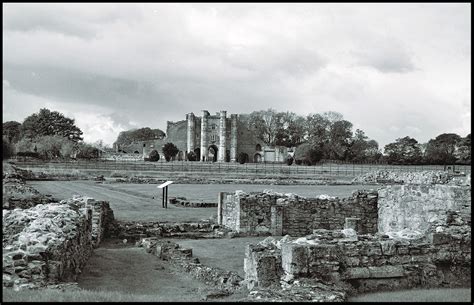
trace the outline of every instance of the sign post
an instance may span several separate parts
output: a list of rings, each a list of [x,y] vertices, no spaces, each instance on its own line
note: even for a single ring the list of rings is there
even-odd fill
[[[162,206],[163,208],[167,208],[168,196],[168,186],[174,182],[172,181],[166,181],[166,182],[156,187],[163,189],[162,200]]]

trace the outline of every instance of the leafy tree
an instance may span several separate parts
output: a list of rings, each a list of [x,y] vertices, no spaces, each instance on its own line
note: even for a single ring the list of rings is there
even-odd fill
[[[460,164],[471,164],[471,134],[469,134],[465,137],[460,139],[458,143],[457,148],[455,152],[455,155]]]
[[[89,144],[84,143],[80,143],[77,149],[78,151],[76,155],[77,158],[86,159],[90,160],[91,159],[95,159],[99,157],[99,150],[95,147]]]
[[[365,160],[369,162],[373,162],[380,161],[383,156],[379,149],[379,146],[376,140],[370,140],[367,142],[367,146],[365,152]]]
[[[420,162],[422,157],[420,146],[417,140],[408,136],[396,139],[396,142],[388,144],[384,147],[384,151],[387,156],[387,161],[392,164],[392,163],[399,164],[416,164]]]
[[[276,144],[276,136],[279,130],[277,129],[279,121],[278,114],[274,109],[269,109],[262,111],[255,111],[250,114],[248,124],[249,124],[249,128],[253,128],[256,132],[258,138],[268,145],[272,146]]]
[[[162,139],[165,137],[165,133],[159,129],[152,129],[148,127],[137,129],[133,129],[126,131],[120,132],[116,142],[116,144],[121,145],[127,145],[137,141],[145,141],[157,139]]]
[[[192,151],[188,153],[187,156],[188,161],[196,161],[197,157],[195,152]]]
[[[248,154],[241,152],[240,154],[239,152],[238,158],[238,162],[241,164],[243,164],[247,162],[249,157],[248,158]]]
[[[148,160],[154,162],[155,162],[159,161],[160,157],[159,152],[156,150],[152,150],[149,155],[149,156]]]
[[[310,143],[306,143],[299,145],[296,149],[294,156],[294,160],[295,159],[297,164],[299,164],[303,163],[309,165],[313,165],[320,161],[322,159],[323,155],[323,154],[322,150],[315,147]]]
[[[26,137],[31,139],[42,136],[55,136],[55,135],[63,137],[75,142],[82,140],[81,136],[83,133],[75,124],[74,119],[71,119],[56,111],[51,111],[45,108],[43,108],[37,113],[31,115],[25,119],[21,127],[21,133],[22,137]]]
[[[4,139],[2,139],[2,150],[3,160],[9,159],[13,154],[14,153],[14,149],[11,143],[10,143]]]
[[[28,146],[30,147],[25,151],[31,151],[32,146],[34,151],[36,147],[37,152],[42,158],[52,160],[50,159],[66,158],[70,158],[80,144],[75,143],[63,137],[59,136],[42,136],[35,138]]]
[[[172,143],[166,143],[163,148],[163,153],[167,162],[171,160],[170,159],[176,156],[176,155],[179,151],[177,147]]]
[[[305,131],[305,121],[304,117],[299,116],[292,112],[287,112],[285,113],[278,113],[277,116],[278,123],[277,124],[277,132],[275,142],[276,145],[280,145],[288,147],[292,147],[296,146],[300,144],[304,141]]]
[[[2,133],[4,137],[6,137],[9,143],[17,143],[20,139],[21,127],[21,123],[14,121],[8,121],[3,123],[3,129]]]
[[[331,123],[327,118],[319,114],[309,114],[306,119],[306,132],[308,136],[308,139],[312,146],[317,147],[323,148],[325,146],[329,143],[329,131]]]
[[[448,164],[454,164],[456,160],[456,155],[455,155],[457,144],[461,142],[461,138],[459,135],[452,133],[444,133],[439,135],[434,139],[432,139],[428,142],[426,150],[426,158],[431,162],[438,164],[442,164],[446,166]]]
[[[329,142],[326,146],[326,152],[329,158],[332,159],[342,160],[346,159],[351,142],[352,134],[352,123],[346,120],[341,120],[333,122],[331,126],[329,132]]]

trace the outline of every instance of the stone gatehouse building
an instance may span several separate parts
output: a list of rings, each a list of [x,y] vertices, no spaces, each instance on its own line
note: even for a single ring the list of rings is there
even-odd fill
[[[145,158],[154,148],[162,155],[162,148],[164,144],[170,142],[176,145],[179,151],[174,160],[187,160],[187,155],[190,151],[195,153],[199,161],[237,162],[240,153],[244,154],[247,162],[257,163],[264,162],[284,162],[287,156],[293,154],[293,149],[280,146],[270,147],[266,145],[259,139],[255,129],[248,124],[249,115],[245,114],[233,114],[227,115],[227,111],[220,111],[213,115],[206,110],[202,110],[201,116],[196,116],[193,112],[186,114],[186,119],[177,122],[167,121],[167,129],[165,138],[146,141],[139,141],[126,146],[119,147],[115,145],[116,151],[129,153],[142,154]]]

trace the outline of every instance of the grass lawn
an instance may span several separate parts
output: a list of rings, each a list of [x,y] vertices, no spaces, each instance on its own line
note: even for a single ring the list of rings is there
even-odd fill
[[[350,298],[348,302],[471,302],[471,288],[456,288],[454,289],[419,289],[385,292],[380,292],[364,294]]]
[[[217,208],[186,208],[169,204],[167,209],[162,208],[161,194],[155,185],[147,185],[155,190],[152,192],[145,192],[122,189],[120,187],[112,188],[106,185],[98,184],[92,181],[48,181],[44,182],[28,182],[40,192],[44,194],[50,194],[58,200],[70,198],[75,194],[89,196],[99,200],[104,200],[109,201],[116,219],[120,220],[135,221],[151,221],[174,222],[195,222],[203,219],[207,219],[217,214]],[[173,196],[170,191],[168,196]],[[161,195],[153,199],[156,195]]]
[[[193,257],[197,257],[202,264],[236,272],[241,276],[244,277],[244,261],[246,244],[255,244],[266,238],[264,237],[242,237],[238,238],[210,239],[199,239],[173,240],[184,247],[191,247],[193,250]]]

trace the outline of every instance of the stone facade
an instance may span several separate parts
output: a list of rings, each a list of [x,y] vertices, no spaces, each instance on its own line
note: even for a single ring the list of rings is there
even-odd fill
[[[174,160],[186,160],[188,152],[194,152],[201,161],[236,162],[240,153],[245,153],[248,157],[247,162],[284,162],[287,156],[292,154],[292,150],[285,147],[267,147],[257,136],[256,132],[249,127],[248,122],[248,115],[242,114],[232,114],[228,115],[226,110],[218,112],[214,115],[210,114],[207,110],[202,110],[201,116],[197,116],[193,113],[188,113],[185,120],[174,122],[168,120],[166,135],[165,139],[158,139],[147,141],[138,141],[125,146],[118,147],[116,144],[114,150],[143,157],[144,158],[155,148],[159,153],[161,158],[163,158],[162,148],[164,144],[170,142],[176,145],[179,151]]]
[[[302,236],[311,233],[313,229],[344,229],[347,218],[351,218],[355,225],[355,229],[360,233],[375,233],[377,229],[378,212],[377,207],[377,191],[369,190],[365,191],[354,191],[352,197],[342,199],[330,197],[306,198],[291,194],[285,195],[272,192],[253,193],[249,194],[239,191],[232,193],[223,193],[219,195],[218,212],[218,222],[224,226],[237,232],[250,234],[269,233],[273,235],[281,235]]]

